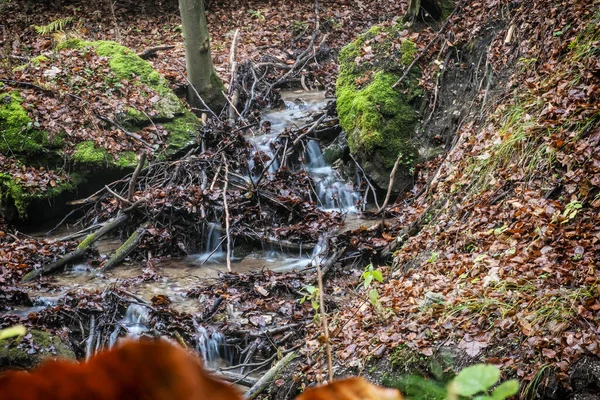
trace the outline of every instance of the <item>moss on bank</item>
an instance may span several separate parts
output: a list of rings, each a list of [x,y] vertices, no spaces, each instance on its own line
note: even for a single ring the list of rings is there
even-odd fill
[[[103,56],[109,58],[109,66],[114,73],[117,80],[124,79],[129,80],[137,76],[144,83],[153,89],[159,94],[161,98],[155,105],[155,109],[158,114],[155,119],[170,119],[185,112],[185,108],[181,102],[169,87],[166,79],[152,67],[152,65],[135,54],[132,50],[113,41],[86,41],[78,39],[69,39],[57,45],[56,50],[69,49],[79,49],[92,48],[99,56]]]
[[[85,141],[80,143],[76,147],[75,152],[73,158],[75,162],[81,164],[85,164],[89,166],[101,166],[108,161],[108,154],[106,150],[95,146],[94,142],[90,141]]]
[[[341,126],[347,132],[350,151],[361,159],[381,158],[381,164],[386,168],[392,168],[398,155],[402,157],[403,165],[411,168],[417,160],[417,151],[411,139],[415,131],[418,115],[415,108],[423,94],[416,81],[417,69],[404,80],[402,87],[393,90],[392,85],[400,78],[404,66],[413,62],[416,49],[414,43],[404,37],[406,32],[402,23],[389,27],[375,26],[342,49],[339,57],[340,71],[336,85],[337,108]],[[364,48],[370,48],[374,55],[367,60],[362,56]]]
[[[70,359],[75,360],[75,354],[70,348],[57,337],[43,331],[37,330],[31,330],[31,341],[36,352],[30,355],[29,346],[18,346],[19,340],[10,339],[0,340],[0,371],[5,369],[14,368],[31,368],[35,366],[45,359],[52,358]]]
[[[7,154],[20,154],[29,155],[41,152],[43,148],[48,142],[47,137],[47,133],[39,129],[35,122],[31,120],[26,110],[21,104],[23,100],[20,94],[16,90],[9,93],[0,93],[0,153]]]
[[[161,124],[169,133],[167,140],[167,147],[165,152],[168,157],[173,155],[178,151],[193,142],[199,126],[199,120],[194,114],[186,110],[184,115],[169,122]]]

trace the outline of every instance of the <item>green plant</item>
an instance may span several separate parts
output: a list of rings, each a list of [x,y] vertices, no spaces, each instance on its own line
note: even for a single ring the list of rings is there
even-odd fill
[[[305,285],[302,289],[303,296],[300,301],[300,305],[307,301],[311,301],[311,306],[315,312],[315,315],[318,315],[319,307],[319,289],[312,285]]]
[[[579,211],[582,207],[582,205],[578,200],[574,200],[572,201],[566,205],[565,209],[562,214],[563,220],[560,224],[564,224],[569,222],[575,218]]]
[[[66,26],[70,24],[74,21],[74,17],[66,17],[64,18],[60,18],[50,22],[49,24],[40,26],[34,24],[33,26],[37,34],[46,35],[55,32],[59,31],[63,31]]]
[[[427,259],[427,263],[435,263],[437,260],[439,256],[439,253],[437,252],[432,252],[428,260]]]
[[[295,34],[301,33],[302,32],[308,28],[308,23],[304,21],[295,20],[292,24],[292,29]]]
[[[371,263],[366,266],[365,270],[362,275],[363,283],[365,289],[369,288],[373,280],[375,280],[379,282],[383,282],[383,276],[381,272],[381,271],[375,269],[372,263]]]
[[[383,312],[381,303],[379,299],[379,294],[376,288],[371,288],[371,285],[374,280],[380,283],[384,282],[382,272],[374,268],[373,264],[371,263],[366,266],[365,270],[362,275],[363,282],[364,288],[369,290],[368,293],[368,297],[371,304],[377,312]]]
[[[265,20],[265,17],[260,10],[257,10],[249,9],[248,12],[252,18],[262,22],[263,21]]]
[[[460,396],[471,398],[475,400],[503,400],[518,393],[519,385],[517,380],[509,380],[502,383],[492,390],[493,387],[498,383],[500,376],[500,370],[496,367],[492,365],[482,364],[478,364],[463,369],[448,385],[448,392],[447,399],[456,399]]]

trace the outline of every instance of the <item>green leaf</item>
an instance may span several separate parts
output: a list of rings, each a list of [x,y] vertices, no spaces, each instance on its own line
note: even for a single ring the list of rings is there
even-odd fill
[[[473,400],[494,400],[494,398],[490,396],[484,395],[480,395],[482,396],[477,396],[472,399]]]
[[[492,365],[479,364],[463,369],[455,378],[453,382],[457,394],[464,396],[472,396],[483,391],[485,391],[492,387],[498,380],[500,376],[500,372],[498,368]]]
[[[372,272],[374,279],[375,279],[379,282],[383,282],[383,276],[381,271],[377,270],[376,270]]]
[[[307,285],[305,288],[305,289],[308,293],[312,295],[316,291],[316,287],[311,285]]]
[[[364,282],[364,287],[365,289],[369,287],[371,283],[373,278],[373,274],[370,274],[366,276]]]
[[[315,300],[314,299],[311,303],[312,308],[316,311],[320,310],[319,309],[319,302]]]
[[[17,325],[15,326],[0,330],[0,340],[13,337],[22,336],[26,334],[26,328],[22,325]]]
[[[501,384],[493,391],[492,396],[493,400],[503,400],[509,397],[517,394],[519,389],[519,385],[518,381],[513,379],[506,381]]]

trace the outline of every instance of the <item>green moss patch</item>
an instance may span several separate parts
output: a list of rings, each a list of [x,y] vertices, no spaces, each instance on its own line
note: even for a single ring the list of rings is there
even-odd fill
[[[161,98],[155,105],[155,109],[158,114],[155,119],[170,119],[184,112],[185,108],[181,102],[169,87],[167,80],[154,69],[152,65],[135,54],[132,50],[113,41],[97,41],[93,42],[76,39],[69,39],[56,46],[57,50],[68,49],[79,49],[92,48],[99,56],[103,56],[109,58],[109,65],[117,80],[124,79],[129,80],[136,77],[153,89],[159,94]]]
[[[18,92],[14,91],[8,93],[0,93],[0,153],[5,154],[21,154],[28,155],[38,153],[42,151],[44,145],[47,144],[47,134],[38,128],[37,124],[30,118],[26,110],[21,104],[23,100]]]
[[[166,155],[171,156],[181,149],[193,142],[196,136],[199,125],[199,120],[194,114],[186,110],[183,116],[177,118],[170,122],[164,123],[162,125],[169,133],[167,144]]]
[[[0,340],[0,370],[4,369],[23,368],[28,369],[37,365],[45,359],[54,358],[68,359],[75,360],[75,353],[63,342],[58,337],[46,332],[38,330],[31,330],[31,339],[32,345],[36,352],[29,352],[30,346],[19,346],[21,340],[15,339],[8,339]]]
[[[122,168],[132,168],[138,165],[138,159],[136,154],[135,153],[131,151],[127,151],[120,154],[116,161],[117,166],[121,167]]]
[[[108,154],[106,150],[95,146],[94,142],[90,141],[80,142],[76,147],[76,150],[74,154],[73,158],[76,163],[82,164],[86,164],[92,166],[100,166],[104,164],[108,161]]]
[[[415,68],[397,89],[391,88],[402,74],[405,66],[413,62],[416,51],[414,43],[405,38],[407,32],[401,23],[390,27],[376,26],[342,49],[339,57],[340,71],[337,82],[337,108],[341,126],[347,133],[351,152],[362,160],[379,160],[379,164],[385,169],[391,169],[399,154],[402,158],[402,165],[409,169],[418,161],[417,150],[412,141],[419,115],[415,109],[419,104],[422,91],[417,85],[418,70]]]

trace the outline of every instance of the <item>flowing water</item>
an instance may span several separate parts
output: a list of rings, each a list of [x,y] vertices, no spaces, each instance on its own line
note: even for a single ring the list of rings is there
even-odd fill
[[[217,277],[219,273],[227,271],[223,247],[222,228],[218,223],[209,223],[204,227],[203,236],[204,250],[202,254],[162,261],[158,266],[159,279],[145,282],[136,279],[141,275],[140,265],[125,264],[100,276],[85,263],[76,264],[63,273],[52,276],[50,285],[41,288],[35,284],[30,287],[30,295],[34,302],[32,307],[15,309],[7,313],[24,316],[56,304],[67,292],[83,289],[100,291],[113,287],[123,288],[146,301],[157,295],[167,295],[175,309],[181,312],[196,314],[206,308],[200,303],[204,300],[185,297],[188,291]],[[314,180],[320,206],[325,210],[348,211],[346,225],[353,229],[364,223],[356,217],[356,204],[358,196],[339,176],[335,170],[324,162],[320,144],[312,139],[307,146],[305,168]],[[287,127],[295,128],[310,123],[310,114],[324,108],[327,100],[322,92],[303,94],[300,100],[297,93],[284,93],[285,108],[267,113],[263,119],[271,123],[271,133],[260,136],[252,136],[248,138],[252,146],[272,156],[269,143]],[[234,248],[232,270],[242,274],[264,268],[281,272],[305,269],[315,262],[313,254],[301,250],[298,254],[285,253],[272,244],[238,257]],[[223,362],[230,363],[232,355],[226,352],[225,339],[221,333],[197,324],[197,349],[209,365],[216,365]],[[136,337],[149,330],[149,316],[147,306],[131,304],[112,333],[110,340],[111,346],[123,333],[131,337]],[[104,239],[97,242],[97,249],[104,254],[114,250],[120,245],[120,241],[113,239]],[[314,254],[319,254],[320,246],[316,245]]]
[[[325,96],[325,92],[318,91],[314,92],[282,92],[282,99],[285,106],[278,110],[270,110],[263,118],[263,123],[268,122],[270,126],[270,133],[261,135],[251,134],[247,139],[255,152],[260,151],[266,154],[271,158],[275,156],[271,148],[271,144],[284,129],[288,128],[295,129],[305,126],[313,122],[311,115],[324,109],[329,100]],[[345,182],[341,178],[338,172],[325,162],[320,144],[315,140],[308,140],[305,156],[305,168],[314,181],[318,204],[324,210],[349,212],[355,214],[357,210],[356,204],[360,199],[360,195],[356,192]],[[271,174],[279,168],[279,163],[275,160],[268,169]],[[254,167],[253,157],[251,157],[250,168]]]

